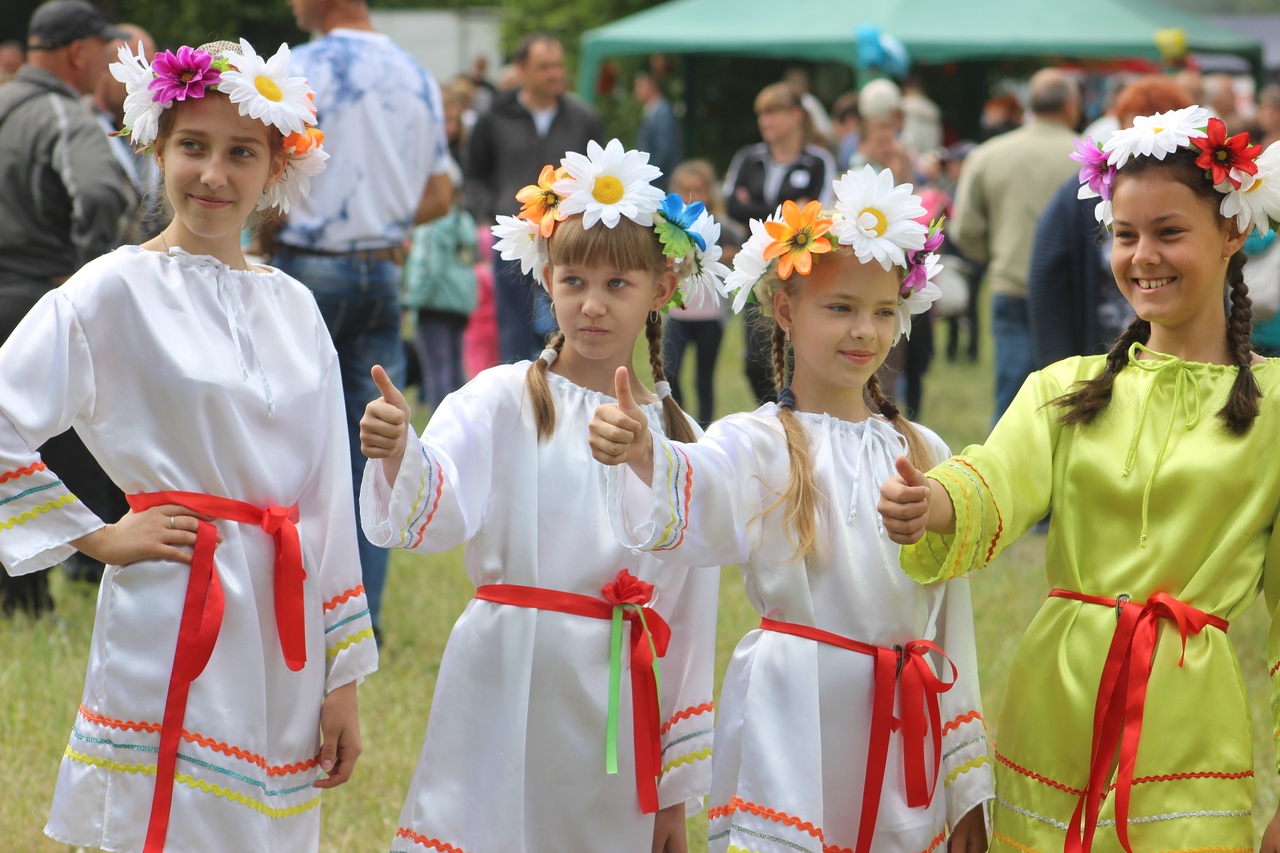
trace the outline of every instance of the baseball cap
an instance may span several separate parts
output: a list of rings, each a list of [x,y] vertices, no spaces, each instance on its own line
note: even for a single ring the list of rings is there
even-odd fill
[[[108,40],[128,40],[130,33],[112,26],[97,8],[84,0],[48,0],[33,11],[28,28],[28,49],[57,49],[80,39],[95,36]]]

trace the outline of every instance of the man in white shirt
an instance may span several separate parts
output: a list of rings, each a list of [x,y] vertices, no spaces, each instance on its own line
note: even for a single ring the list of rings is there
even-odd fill
[[[324,146],[330,155],[325,172],[313,179],[311,194],[294,206],[278,233],[272,251],[273,264],[312,288],[339,355],[347,409],[355,505],[365,462],[359,450],[358,423],[366,404],[380,394],[369,373],[373,364],[381,364],[397,384],[403,384],[405,360],[400,331],[399,295],[404,242],[413,226],[442,215],[449,207],[448,153],[440,88],[432,76],[386,35],[375,31],[364,0],[289,0],[299,27],[322,36],[292,51],[291,70],[307,78],[314,91],[318,125],[325,134]],[[361,533],[359,541],[364,584],[375,632],[381,635],[380,606],[389,553],[369,543]]]

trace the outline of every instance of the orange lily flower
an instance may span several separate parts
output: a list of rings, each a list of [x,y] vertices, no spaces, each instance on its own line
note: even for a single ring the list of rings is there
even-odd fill
[[[528,185],[517,192],[516,197],[523,205],[521,211],[517,214],[518,218],[539,223],[539,232],[542,237],[548,238],[552,235],[556,222],[566,218],[559,213],[559,206],[563,198],[552,189],[553,183],[568,176],[564,169],[556,169],[549,164],[542,168],[537,185]]]
[[[764,227],[773,241],[765,250],[763,258],[767,261],[779,257],[778,274],[780,279],[787,280],[791,276],[793,269],[806,276],[812,270],[812,255],[831,252],[832,248],[829,239],[824,236],[833,224],[832,219],[820,218],[822,210],[821,203],[815,200],[808,203],[802,211],[793,201],[785,201],[782,206],[783,222],[765,222]]]
[[[284,148],[293,150],[298,155],[304,154],[321,144],[325,135],[317,126],[307,126],[302,133],[292,133],[284,138]]]

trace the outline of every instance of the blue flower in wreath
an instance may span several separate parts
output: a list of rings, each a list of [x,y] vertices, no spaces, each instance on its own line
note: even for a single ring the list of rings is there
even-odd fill
[[[705,205],[701,202],[693,202],[686,205],[679,195],[673,193],[667,195],[664,201],[660,204],[657,212],[661,215],[661,220],[654,228],[664,246],[664,254],[675,259],[683,258],[695,244],[700,251],[706,251],[706,242],[702,235],[692,229],[694,223],[705,211]]]

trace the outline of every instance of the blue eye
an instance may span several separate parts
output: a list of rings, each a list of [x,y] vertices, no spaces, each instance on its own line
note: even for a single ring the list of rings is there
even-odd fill
[[[582,285],[582,280],[576,276],[568,276],[563,279],[563,283],[569,286],[576,287]]]
[[[628,285],[629,283],[627,280],[619,278],[609,280],[609,288],[619,289]]]
[[[250,149],[242,147],[238,147],[232,150],[233,155],[238,158],[248,158],[254,156],[254,152]]]

